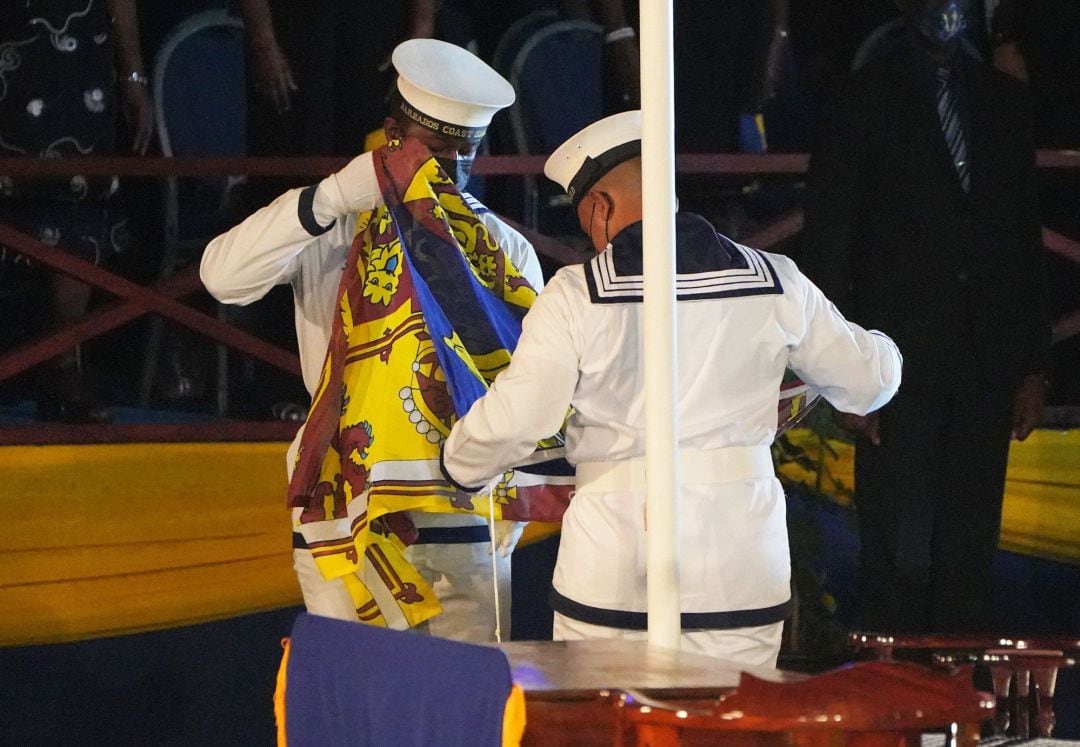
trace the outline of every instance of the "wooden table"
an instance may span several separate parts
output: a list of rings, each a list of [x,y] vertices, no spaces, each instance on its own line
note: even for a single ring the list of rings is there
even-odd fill
[[[610,640],[587,641],[544,641],[503,643],[499,645],[510,661],[513,679],[525,692],[528,722],[523,745],[566,746],[613,745],[616,733],[615,699],[624,691],[639,692],[652,698],[685,702],[706,707],[722,695],[736,689],[743,670],[772,682],[794,682],[806,679],[805,675],[766,668],[746,668],[709,657],[679,651],[649,647],[645,642]]]
[[[880,661],[893,661],[895,651],[931,652],[933,664],[949,668],[967,665],[985,666],[989,670],[997,702],[998,711],[994,720],[995,735],[1028,739],[1034,736],[1046,738],[1051,737],[1055,722],[1053,702],[1058,669],[1075,667],[1080,659],[1080,638],[1073,636],[1044,636],[1026,637],[1003,635],[897,635],[857,632],[849,635],[848,643],[855,651],[870,650]]]
[[[909,663],[857,662],[821,675],[812,676],[763,668],[748,668],[700,655],[650,647],[643,642],[611,641],[576,641],[572,642],[518,642],[499,645],[510,661],[513,679],[525,692],[527,721],[523,745],[592,745],[635,744],[634,733],[648,745],[734,744],[873,745],[919,744],[920,733],[955,726],[961,744],[975,744],[980,723],[993,715],[994,697],[973,690],[968,672],[949,674]]]

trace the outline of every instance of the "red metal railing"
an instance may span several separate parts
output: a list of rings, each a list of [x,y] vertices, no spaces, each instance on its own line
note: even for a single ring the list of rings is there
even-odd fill
[[[188,267],[170,279],[145,287],[0,224],[0,243],[52,269],[78,279],[117,298],[66,327],[0,355],[0,383],[93,338],[151,312],[291,374],[300,375],[298,356],[181,302],[183,298],[201,290],[197,267]],[[347,162],[347,158],[267,158],[263,157],[193,158],[139,158],[127,156],[52,159],[0,158],[0,174],[13,177],[36,178],[80,175],[115,175],[127,177],[214,177],[240,175],[259,177],[318,177],[337,170]],[[165,426],[104,426],[68,428],[53,425],[0,427],[0,443],[108,442],[142,440],[259,440],[287,438],[296,425],[287,423],[214,423],[203,425]],[[752,177],[797,176],[805,172],[809,157],[804,154],[680,154],[676,165],[681,173]],[[489,156],[477,158],[474,173],[492,176],[520,176],[541,174],[546,156]],[[796,210],[781,215],[744,240],[748,244],[766,250],[802,231],[803,212]],[[1047,250],[1080,264],[1080,242],[1045,228],[1042,237]],[[1080,151],[1039,151],[1037,162],[1041,169],[1080,170]],[[1076,332],[1075,313],[1055,324],[1056,340]]]

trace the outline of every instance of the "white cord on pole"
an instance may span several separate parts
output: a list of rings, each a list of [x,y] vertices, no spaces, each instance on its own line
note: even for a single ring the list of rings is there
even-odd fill
[[[494,482],[487,485],[489,516],[489,533],[491,550],[492,576],[494,591],[495,637],[496,643],[501,643],[501,612],[499,578],[498,561],[498,549],[496,545],[495,520]]]

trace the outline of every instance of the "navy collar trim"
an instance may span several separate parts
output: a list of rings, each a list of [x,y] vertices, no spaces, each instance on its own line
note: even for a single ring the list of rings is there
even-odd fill
[[[783,289],[775,269],[765,254],[737,244],[716,231],[709,223],[699,216],[691,214],[679,214],[676,218],[676,300],[681,301],[783,294]],[[596,304],[639,303],[643,300],[644,275],[642,265],[640,221],[621,231],[612,242],[612,247],[594,258],[585,265],[585,275],[591,302]]]

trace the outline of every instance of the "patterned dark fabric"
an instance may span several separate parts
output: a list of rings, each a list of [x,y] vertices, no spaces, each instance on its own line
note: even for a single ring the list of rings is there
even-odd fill
[[[769,259],[762,253],[747,247],[740,247],[718,231],[702,217],[691,213],[679,213],[676,217],[676,296],[679,301],[779,294],[784,291]],[[642,248],[642,223],[638,222],[623,229],[612,241],[612,248],[599,254],[586,264],[586,280],[592,303],[642,303],[644,296],[644,268]]]
[[[114,49],[106,0],[31,0],[0,3],[0,155],[50,158],[113,153],[116,143],[116,108],[117,86],[113,69]],[[0,176],[0,219],[50,244],[59,246],[96,264],[122,246],[122,221],[115,216],[108,200],[116,190],[116,178],[75,176],[69,178],[26,180]],[[17,259],[11,251],[1,251],[0,258],[5,265]]]

